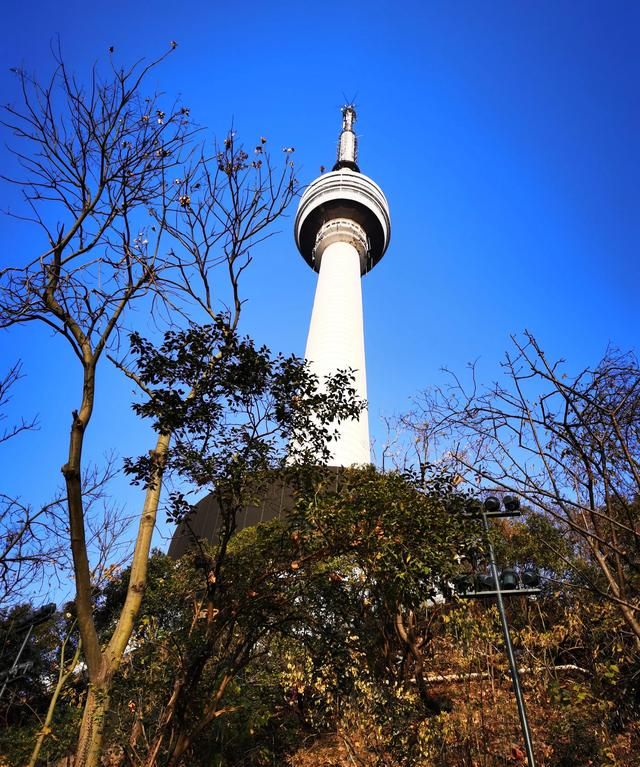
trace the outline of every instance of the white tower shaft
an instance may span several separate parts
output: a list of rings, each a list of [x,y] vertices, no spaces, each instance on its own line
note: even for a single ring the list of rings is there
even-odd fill
[[[328,244],[322,255],[305,355],[321,382],[326,375],[350,368],[354,369],[354,386],[358,399],[367,400],[360,260],[360,254],[352,242],[338,240]],[[345,420],[338,427],[338,440],[329,444],[332,455],[330,465],[339,466],[361,465],[370,463],[368,418],[365,410],[357,420]]]

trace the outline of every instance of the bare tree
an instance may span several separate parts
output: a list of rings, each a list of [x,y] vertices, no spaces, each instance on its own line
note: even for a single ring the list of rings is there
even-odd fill
[[[5,608],[28,595],[32,595],[42,589],[46,575],[52,572],[52,566],[61,559],[62,551],[58,534],[59,521],[54,512],[59,503],[58,499],[37,509],[17,498],[0,492],[0,602]]]
[[[60,518],[56,513],[59,503],[59,497],[37,509],[20,498],[0,491],[0,603],[5,609],[27,595],[33,595],[43,583],[47,572],[51,571],[50,565],[59,560],[61,553],[59,542]],[[0,381],[0,422],[7,420],[6,410],[11,398],[11,390],[21,376],[21,363],[16,363]],[[22,433],[36,428],[36,420],[22,418],[16,423],[11,423],[5,427],[0,435],[0,444],[7,448],[5,443]]]
[[[0,381],[0,423],[7,420],[6,410],[11,399],[11,389],[21,377],[21,363],[17,362],[9,370]],[[24,431],[30,431],[37,427],[37,422],[35,418],[29,419],[21,417],[19,423],[14,423],[4,427],[0,433],[0,445]]]
[[[23,497],[0,491],[0,603],[4,610],[21,600],[49,593],[53,582],[60,585],[62,574],[72,571],[68,545],[65,541],[66,519],[64,490],[58,490],[50,500],[36,507]],[[99,585],[108,566],[114,566],[114,557],[122,546],[121,536],[127,524],[114,500],[108,497],[108,484],[118,472],[114,457],[110,456],[101,468],[90,466],[83,471],[82,485],[88,549],[96,554],[91,577],[94,584]],[[10,400],[9,389],[19,378],[20,365],[16,364],[0,383],[0,420],[7,418],[1,409]],[[5,429],[0,444],[21,433],[34,428],[36,421],[22,418],[18,424],[11,425]]]
[[[92,588],[82,483],[84,441],[94,408],[97,365],[105,350],[116,343],[123,316],[133,301],[159,294],[161,228],[150,243],[140,217],[157,206],[161,220],[167,205],[167,171],[179,163],[191,129],[184,108],[164,109],[157,97],[145,99],[140,91],[145,77],[161,60],[124,70],[112,66],[111,78],[104,80],[95,68],[87,89],[69,73],[59,52],[54,73],[48,84],[42,85],[22,71],[16,71],[22,94],[21,107],[7,106],[4,124],[12,131],[18,147],[13,150],[25,177],[9,179],[22,189],[26,212],[18,216],[39,227],[44,236],[43,251],[24,265],[3,269],[0,287],[0,313],[4,326],[38,320],[68,341],[81,366],[82,381],[78,408],[73,411],[67,461],[61,469],[65,480],[69,530],[76,586],[76,607],[89,675],[94,685],[105,673],[105,665],[92,615]]]
[[[0,271],[0,313],[2,327],[37,320],[67,340],[80,364],[78,409],[73,410],[67,460],[62,467],[75,580],[77,617],[90,684],[76,757],[76,766],[98,764],[111,684],[130,638],[145,589],[148,557],[161,493],[164,464],[172,434],[162,434],[150,454],[155,470],[139,516],[128,591],[122,613],[105,647],[101,645],[93,618],[93,582],[87,531],[86,498],[82,486],[84,441],[94,409],[97,365],[106,354],[133,380],[135,375],[118,356],[120,337],[133,302],[140,303],[155,320],[175,324],[198,308],[213,320],[222,311],[231,329],[237,325],[242,305],[238,280],[252,258],[251,249],[269,233],[265,229],[284,211],[297,190],[288,154],[282,169],[275,171],[260,139],[251,161],[231,132],[214,154],[192,153],[193,128],[186,106],[165,106],[161,96],[144,97],[145,78],[177,45],[172,42],[170,51],[155,61],[120,70],[112,65],[110,77],[104,80],[95,68],[86,89],[69,73],[59,53],[53,78],[44,86],[17,70],[22,96],[22,107],[7,107],[5,122],[21,147],[13,151],[26,177],[5,179],[21,187],[26,213],[12,214],[40,228],[45,238],[42,252],[22,265]],[[213,277],[213,269],[225,271],[225,291]]]
[[[187,301],[190,320],[198,310],[205,322],[217,322],[223,315],[231,332],[237,328],[243,303],[240,291],[240,278],[252,261],[255,247],[274,234],[273,223],[283,215],[298,192],[290,147],[285,151],[283,163],[276,166],[266,148],[267,139],[261,136],[250,155],[238,141],[236,131],[231,129],[221,145],[216,145],[211,156],[203,150],[175,181],[178,204],[164,222],[164,226],[175,245],[169,255],[171,266],[171,285],[176,295]],[[219,267],[225,272],[226,279],[220,280]]]
[[[600,577],[580,573],[596,591],[614,603],[640,647],[640,602],[637,585],[640,577],[640,365],[635,355],[609,351],[598,365],[571,376],[564,372],[562,361],[551,362],[531,333],[526,333],[524,343],[513,337],[515,353],[506,355],[503,380],[484,390],[477,384],[473,370],[470,386],[454,375],[450,386],[425,393],[416,412],[404,420],[412,429],[448,445],[450,463],[469,478],[525,497],[530,505],[557,520],[577,547],[595,564]]]

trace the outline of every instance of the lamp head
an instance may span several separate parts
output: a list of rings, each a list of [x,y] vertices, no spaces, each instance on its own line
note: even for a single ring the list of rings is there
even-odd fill
[[[521,577],[522,583],[525,588],[537,588],[540,584],[540,575],[538,570],[534,568],[527,568],[522,572]]]
[[[500,502],[498,498],[494,496],[490,496],[485,499],[484,504],[485,511],[489,513],[494,513],[500,511]]]
[[[490,591],[494,590],[495,586],[494,580],[492,575],[488,574],[481,574],[476,576],[476,587],[477,591]]]
[[[515,569],[511,568],[505,568],[502,572],[500,578],[500,583],[501,587],[505,590],[512,590],[518,588],[518,577]]]
[[[473,590],[473,577],[469,575],[459,575],[452,578],[452,583],[455,591],[460,594],[465,594]]]
[[[483,508],[482,504],[479,500],[475,499],[469,499],[465,505],[465,510],[468,515],[473,516],[480,516]]]
[[[505,509],[510,512],[518,511],[520,508],[520,500],[516,496],[508,495],[503,498],[503,504]]]

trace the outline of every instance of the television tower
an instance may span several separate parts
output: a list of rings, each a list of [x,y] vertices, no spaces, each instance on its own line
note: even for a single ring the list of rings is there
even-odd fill
[[[320,176],[310,184],[300,201],[295,221],[295,241],[301,254],[312,269],[319,273],[305,355],[321,382],[326,375],[349,368],[355,371],[355,387],[358,398],[367,398],[361,277],[373,268],[384,255],[390,240],[390,220],[388,203],[380,187],[360,172],[357,162],[357,138],[353,129],[356,118],[355,106],[349,105],[342,108],[342,128],[339,138],[336,163],[331,172]],[[343,421],[338,428],[338,440],[331,443],[333,467],[370,464],[368,415],[365,410],[358,420]]]

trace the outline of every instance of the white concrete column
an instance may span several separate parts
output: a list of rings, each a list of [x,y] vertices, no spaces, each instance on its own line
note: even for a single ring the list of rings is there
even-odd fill
[[[320,379],[341,369],[351,368],[355,370],[355,388],[358,396],[365,400],[367,396],[365,363],[360,250],[366,246],[366,237],[360,227],[352,221],[333,221],[319,232],[315,256],[321,261],[305,356]],[[358,420],[343,421],[339,426],[339,439],[330,443],[332,458],[330,465],[339,466],[362,465],[370,463],[368,415],[365,410]]]

